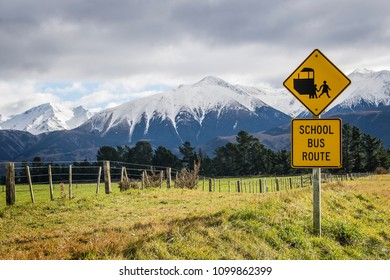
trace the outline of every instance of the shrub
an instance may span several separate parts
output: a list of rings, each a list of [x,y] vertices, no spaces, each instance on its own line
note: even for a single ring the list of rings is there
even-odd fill
[[[136,180],[128,179],[126,179],[119,183],[119,186],[118,186],[121,192],[124,191],[131,189],[138,189],[138,184]]]
[[[152,169],[149,173],[145,171],[144,172],[144,184],[145,188],[158,188],[160,187],[162,183],[162,179],[161,172],[158,172],[154,169]]]
[[[377,174],[387,174],[388,172],[388,170],[383,167],[377,167],[375,171]]]
[[[197,186],[199,178],[198,174],[199,174],[200,167],[200,163],[194,163],[194,170],[192,171],[186,168],[181,169],[180,172],[177,173],[176,178],[176,187],[181,188],[195,189]]]
[[[61,198],[62,199],[66,199],[67,196],[65,187],[64,183],[60,183],[59,188],[60,186]]]

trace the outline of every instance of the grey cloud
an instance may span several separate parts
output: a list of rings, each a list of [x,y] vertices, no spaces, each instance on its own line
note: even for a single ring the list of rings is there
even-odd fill
[[[184,72],[178,68],[186,66],[180,63],[173,66],[154,54],[167,46],[180,47],[185,40],[196,42],[210,48],[231,48],[234,55],[234,48],[249,44],[260,44],[269,48],[269,52],[257,55],[262,56],[276,55],[274,49],[283,50],[287,53],[321,47],[334,49],[349,48],[368,48],[375,44],[385,46],[390,45],[388,12],[390,8],[390,2],[386,0],[360,1],[314,1],[310,0],[294,1],[223,0],[193,1],[174,0],[170,1],[144,1],[140,0],[126,1],[81,1],[77,0],[47,1],[8,0],[0,2],[0,76],[4,78],[52,75],[64,76],[69,79],[77,77],[109,77],[130,75],[137,72],[168,71]],[[190,63],[196,63],[197,57],[188,57]],[[183,50],[182,55],[189,55]],[[192,55],[203,55],[188,52]],[[188,69],[197,67],[192,65]]]

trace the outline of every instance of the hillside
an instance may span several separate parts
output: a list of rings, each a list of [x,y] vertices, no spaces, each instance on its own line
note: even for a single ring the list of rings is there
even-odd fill
[[[286,192],[259,194],[204,192],[200,190],[162,189],[137,190],[120,193],[116,187],[111,195],[95,195],[96,185],[75,189],[76,198],[72,200],[58,200],[50,202],[45,187],[45,195],[33,205],[29,202],[29,192],[25,194],[26,202],[10,207],[5,207],[5,194],[0,192],[0,259],[96,259],[167,260],[171,259],[188,260],[266,260],[270,259],[307,260],[390,260],[390,254],[390,224],[389,200],[389,175],[382,175],[345,182],[335,182],[323,186],[322,197],[322,238],[312,235],[312,188],[297,189]]]

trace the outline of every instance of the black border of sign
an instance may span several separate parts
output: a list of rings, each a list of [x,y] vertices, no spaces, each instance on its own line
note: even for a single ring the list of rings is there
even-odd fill
[[[299,100],[301,104],[303,104],[305,108],[315,116],[319,116],[325,109],[329,107],[340,94],[351,84],[351,80],[335,65],[318,49],[314,49],[310,54],[297,68],[293,71],[283,83],[283,85],[293,96]],[[342,75],[347,79],[349,83],[335,96],[331,102],[318,113],[312,112],[307,106],[307,105],[298,98],[295,95],[285,84],[296,72],[317,50],[334,68]]]
[[[291,120],[290,128],[291,132],[291,167],[294,168],[327,168],[338,169],[342,168],[343,159],[342,156],[342,119],[340,118],[325,118],[311,119],[299,118],[295,118]],[[317,121],[338,120],[340,123],[340,165],[338,166],[315,166],[311,165],[307,166],[294,166],[293,163],[293,123],[295,120],[302,121],[300,120],[309,121]]]

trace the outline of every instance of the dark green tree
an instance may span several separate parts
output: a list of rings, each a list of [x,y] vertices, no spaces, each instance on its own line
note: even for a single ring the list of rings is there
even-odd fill
[[[363,145],[362,134],[359,128],[355,126],[352,127],[351,136],[352,138],[350,142],[350,152],[352,167],[351,171],[354,172],[360,172],[364,170],[364,154]]]
[[[287,150],[280,150],[275,153],[273,162],[274,164],[272,172],[274,174],[288,174],[292,173],[291,161],[290,154]]]
[[[378,167],[380,167],[381,163],[381,156],[382,144],[380,140],[368,134],[364,134],[363,137],[363,142],[366,161],[365,170],[368,171],[373,172]]]
[[[195,159],[196,160],[197,160],[197,156],[195,152],[195,148],[190,145],[192,144],[188,141],[185,141],[181,147],[179,147],[179,150],[183,157],[182,157],[181,161],[183,166],[189,168],[189,169],[193,169]]]
[[[121,149],[122,154],[121,155],[121,160],[122,162],[131,163],[133,160],[133,149],[130,147],[126,145]]]
[[[241,168],[237,159],[239,152],[237,144],[233,143],[227,143],[226,145],[216,148],[215,153],[214,162],[216,170],[217,175],[221,176],[225,175],[226,176],[235,176],[240,175]]]
[[[198,157],[200,164],[200,175],[207,176],[215,176],[216,174],[216,170],[214,160],[208,156],[209,155],[203,153],[201,149],[199,149],[198,153]]]
[[[100,147],[97,153],[97,161],[120,161],[120,156],[118,152],[115,148],[108,146],[103,146],[101,147]]]
[[[352,129],[351,124],[347,123],[343,125],[342,132],[342,154],[343,170],[348,173],[352,171],[354,163],[353,157],[351,153],[351,148],[353,140],[352,135]]]
[[[34,167],[40,167],[44,166],[44,164],[41,158],[42,157],[37,156],[33,158],[32,165]]]
[[[253,172],[252,168],[253,162],[253,146],[255,142],[256,141],[254,137],[245,131],[241,131],[236,135],[237,147],[238,151],[236,159],[240,170],[239,173],[242,175],[247,175],[252,173]]]
[[[159,166],[170,167],[178,169],[181,167],[181,163],[179,158],[169,150],[162,146],[159,146],[155,151],[152,160],[152,164],[156,166]]]
[[[245,131],[240,131],[237,135],[236,139],[238,152],[237,163],[240,167],[239,175],[251,175],[265,173],[266,169],[266,161],[269,160],[267,157],[266,149],[263,144],[261,144],[259,140]]]
[[[390,149],[386,149],[385,151],[385,148],[381,154],[381,159],[382,167],[389,171],[390,171]]]
[[[138,141],[135,146],[131,149],[131,160],[130,162],[139,164],[150,165],[152,164],[153,152],[152,146],[151,146],[149,142],[145,141]]]

